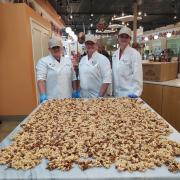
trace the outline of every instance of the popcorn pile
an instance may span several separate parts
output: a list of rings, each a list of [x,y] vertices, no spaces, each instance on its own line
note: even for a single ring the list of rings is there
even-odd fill
[[[180,156],[180,144],[168,139],[171,130],[166,122],[148,108],[142,108],[144,103],[135,99],[123,98],[116,99],[110,98],[103,98],[101,99],[92,99],[88,100],[78,99],[50,100],[43,104],[40,109],[31,116],[27,123],[21,125],[22,130],[13,137],[11,145],[0,150],[0,164],[6,164],[10,167],[17,169],[30,169],[41,163],[42,159],[45,158],[49,160],[48,167],[49,170],[58,169],[66,171],[70,170],[76,163],[83,170],[93,167],[102,167],[109,168],[114,164],[118,171],[143,171],[166,165],[170,171],[176,172],[180,170],[180,163],[176,161],[176,156]]]

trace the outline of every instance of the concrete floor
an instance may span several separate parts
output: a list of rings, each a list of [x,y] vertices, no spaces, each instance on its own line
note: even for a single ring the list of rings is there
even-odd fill
[[[13,129],[18,126],[19,123],[23,121],[22,120],[26,117],[12,117],[14,118],[10,117],[12,118],[6,117],[7,118],[3,117],[0,117],[1,124],[0,125],[0,143],[9,133],[10,135],[10,131],[11,133]]]

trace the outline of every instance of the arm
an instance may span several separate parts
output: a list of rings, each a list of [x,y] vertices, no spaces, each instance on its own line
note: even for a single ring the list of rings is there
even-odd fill
[[[42,101],[47,100],[46,89],[46,84],[47,70],[47,66],[44,60],[40,59],[42,60],[39,60],[36,67],[37,77],[37,83],[39,91],[40,97],[40,102],[44,102]]]
[[[133,77],[133,83],[132,90],[131,94],[133,94],[137,96],[140,96],[142,92],[143,86],[143,79],[142,64],[142,59],[140,54],[139,53],[138,51],[134,56],[132,60],[133,62],[132,61]]]
[[[76,73],[74,64],[72,62],[72,86],[73,90],[77,90],[77,74]]]
[[[75,66],[73,69],[73,82],[74,80],[73,85],[73,89],[75,90],[79,90],[80,88],[79,74],[79,71],[78,66]]]
[[[42,94],[46,94],[46,81],[44,80],[38,80],[37,84],[38,84],[39,93]]]
[[[78,80],[79,78],[79,66],[78,66],[80,59],[80,54],[76,54],[78,55],[74,55],[72,59],[72,73],[73,75],[72,79],[73,83],[72,84],[73,90],[79,90],[80,88],[80,81]]]
[[[105,57],[102,59],[101,58],[100,65],[100,69],[103,80],[103,84],[102,84],[99,92],[99,96],[102,97],[105,95],[109,86],[110,83],[111,85],[112,81],[112,72],[109,60]]]
[[[73,90],[80,91],[80,80],[76,80],[72,82],[72,84]]]
[[[99,96],[99,97],[103,97],[105,94],[108,88],[110,83],[105,83],[103,84],[102,85],[100,89]]]
[[[77,81],[75,80],[73,81],[72,82],[72,86],[73,90],[77,90]]]
[[[115,72],[114,74],[115,68],[115,63],[117,51],[112,55],[112,96],[115,97]]]
[[[72,86],[73,90],[72,97],[75,98],[80,98],[80,92],[79,81],[76,73],[74,68],[75,68],[72,63]]]

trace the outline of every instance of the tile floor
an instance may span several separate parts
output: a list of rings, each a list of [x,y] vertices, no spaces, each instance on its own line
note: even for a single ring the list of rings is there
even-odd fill
[[[0,127],[0,142],[9,134],[10,134],[15,127],[17,127],[17,126],[21,121],[22,123],[22,120],[26,117],[16,117],[12,118],[11,116],[11,118],[7,117],[8,118],[2,117],[4,118],[0,117],[0,122],[1,120]]]

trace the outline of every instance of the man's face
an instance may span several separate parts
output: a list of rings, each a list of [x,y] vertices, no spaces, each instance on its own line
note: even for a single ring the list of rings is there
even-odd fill
[[[87,41],[86,43],[85,41],[85,44],[87,51],[88,54],[91,55],[97,50],[97,48],[96,44],[91,41]]]
[[[78,38],[78,42],[81,44],[83,44],[85,40],[85,36],[81,36],[79,37]]]
[[[49,49],[53,57],[54,57],[59,60],[61,56],[61,47],[57,46],[56,47],[50,48]]]
[[[120,46],[127,46],[129,44],[131,39],[129,35],[125,34],[122,34],[118,36],[118,42]]]
[[[82,32],[81,31],[78,35],[78,41],[81,45],[82,44],[85,42],[85,34]]]

